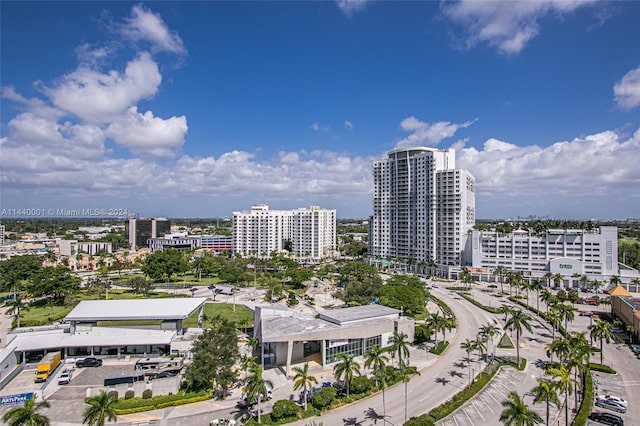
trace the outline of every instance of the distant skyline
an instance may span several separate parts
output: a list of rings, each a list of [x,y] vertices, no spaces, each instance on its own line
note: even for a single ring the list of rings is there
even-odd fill
[[[336,210],[339,218],[366,218],[372,213],[372,162],[397,147],[422,146],[456,149],[457,166],[475,175],[477,219],[537,216],[573,219],[640,217],[640,7],[640,2],[597,2],[585,0],[402,2],[339,0],[335,2],[175,2],[0,2],[1,31],[0,68],[0,210],[30,209],[124,209],[148,217],[224,217],[255,204],[268,204],[273,210],[315,206]]]

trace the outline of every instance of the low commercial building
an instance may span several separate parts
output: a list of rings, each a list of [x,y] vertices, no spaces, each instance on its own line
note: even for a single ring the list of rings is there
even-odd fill
[[[616,316],[627,326],[631,326],[636,338],[640,337],[640,298],[635,298],[623,288],[620,286],[609,292],[611,296],[611,305],[612,313]]]
[[[361,356],[368,352],[373,346],[382,347],[388,346],[394,332],[406,334],[409,342],[413,341],[415,324],[413,319],[401,316],[401,311],[376,304],[362,306],[322,311],[318,318],[289,310],[285,307],[275,306],[256,306],[254,313],[254,334],[260,343],[261,359],[265,368],[281,365],[285,365],[287,377],[291,374],[291,366],[293,362],[311,359],[323,365],[334,363],[338,354],[343,353],[355,356]]]
[[[542,235],[533,235],[530,231],[517,230],[505,235],[494,231],[473,231],[465,252],[468,257],[467,262],[477,272],[485,270],[488,279],[499,266],[509,271],[522,272],[525,278],[540,278],[549,272],[554,275],[559,274],[564,277],[563,287],[569,288],[581,286],[579,277],[586,276],[589,281],[597,280],[609,283],[613,276],[619,276],[625,288],[631,281],[639,276],[638,271],[618,262],[618,237],[617,226],[603,226],[593,230],[573,229],[549,229]]]

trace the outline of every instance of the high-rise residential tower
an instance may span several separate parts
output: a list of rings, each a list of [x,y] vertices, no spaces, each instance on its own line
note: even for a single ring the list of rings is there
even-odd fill
[[[242,255],[268,256],[273,252],[289,251],[293,255],[299,257],[307,257],[317,259],[332,255],[336,247],[336,211],[313,206],[308,209],[303,208],[292,210],[270,210],[267,205],[253,205],[250,211],[243,211],[233,212],[233,252]]]
[[[373,167],[374,188],[373,201],[373,213],[369,226],[369,255],[385,258],[401,259],[409,263],[432,265],[434,262],[442,268],[461,265],[463,252],[468,233],[475,224],[475,179],[469,172],[455,167],[455,151],[451,149],[439,149],[423,147],[415,147],[394,150],[387,153],[387,158],[376,160]]]

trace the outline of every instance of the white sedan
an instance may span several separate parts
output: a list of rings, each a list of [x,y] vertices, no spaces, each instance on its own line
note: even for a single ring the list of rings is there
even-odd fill
[[[597,401],[601,401],[612,402],[619,404],[625,407],[626,409],[627,405],[627,401],[624,399],[617,396],[611,395],[598,395],[596,398]]]

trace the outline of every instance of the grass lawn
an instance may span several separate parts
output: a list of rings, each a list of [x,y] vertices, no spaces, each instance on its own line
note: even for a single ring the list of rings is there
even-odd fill
[[[204,306],[204,312],[205,320],[203,326],[206,328],[211,326],[210,319],[218,315],[235,323],[237,328],[249,328],[253,327],[253,311],[241,305],[236,304],[234,313],[233,308],[233,304],[219,303],[206,303]],[[197,327],[197,323],[198,313],[196,312],[183,322],[183,327]]]

